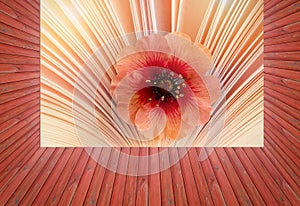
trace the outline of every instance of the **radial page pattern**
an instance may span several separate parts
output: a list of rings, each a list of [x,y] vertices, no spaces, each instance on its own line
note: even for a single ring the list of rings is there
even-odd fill
[[[235,1],[229,0],[175,1],[141,0],[115,1],[62,1],[42,0],[41,5],[41,146],[47,146],[106,147],[193,146],[263,146],[263,0]]]

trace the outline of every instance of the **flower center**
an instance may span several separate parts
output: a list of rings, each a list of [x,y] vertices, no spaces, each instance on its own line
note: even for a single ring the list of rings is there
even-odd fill
[[[155,100],[165,101],[169,99],[173,100],[176,99],[184,97],[184,92],[183,94],[182,88],[185,88],[186,86],[185,80],[181,74],[177,74],[172,71],[166,69],[162,69],[153,79],[147,79],[145,82],[151,85],[149,85],[152,89],[152,93],[156,94],[155,95]],[[153,99],[149,98],[150,102]]]

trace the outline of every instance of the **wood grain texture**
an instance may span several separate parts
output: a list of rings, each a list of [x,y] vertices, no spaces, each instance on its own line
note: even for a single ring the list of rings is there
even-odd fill
[[[265,139],[264,148],[216,148],[211,151],[191,147],[187,154],[174,166],[156,174],[138,177],[122,175],[105,169],[94,160],[104,157],[119,170],[135,167],[142,171],[149,169],[147,165],[136,165],[134,161],[123,159],[114,153],[103,155],[103,150],[95,148],[91,151],[93,158],[81,148],[40,148],[39,143],[39,28],[39,0],[14,1],[10,0],[0,0],[0,205],[97,205],[188,205],[300,205],[299,195],[300,191],[300,137],[299,114],[300,68],[299,62],[300,28],[300,0],[265,0],[265,117],[264,129]],[[158,153],[159,148],[122,148],[122,152],[129,154],[142,155]],[[157,159],[157,167],[185,152],[183,147],[176,150],[170,150],[168,159]],[[199,161],[200,154],[211,153],[206,160]]]

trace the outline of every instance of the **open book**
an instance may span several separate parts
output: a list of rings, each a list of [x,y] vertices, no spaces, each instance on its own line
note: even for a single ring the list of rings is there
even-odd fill
[[[263,0],[240,1],[226,0],[130,0],[120,1],[116,0],[106,1],[63,1],[41,0],[41,146],[114,147],[176,146],[180,147],[249,146],[263,146]],[[127,67],[121,57],[126,60],[127,56],[134,55],[128,64],[137,61],[144,61],[149,53],[156,52],[166,58],[177,58],[190,65],[200,77],[194,80],[189,76],[181,78],[179,70],[172,76],[173,68],[152,63],[146,66],[159,68],[148,74],[149,78],[142,81],[147,83],[147,89],[152,88],[156,96],[147,96],[147,100],[156,102],[145,108],[142,99],[137,106],[133,104],[134,94],[129,98],[127,107],[117,109],[122,93],[118,96],[113,93],[114,81],[121,76]],[[191,95],[204,100],[209,94],[207,110],[202,110],[201,103],[197,102],[193,118],[185,117],[186,106],[178,106],[180,112],[179,118],[168,120],[173,116],[155,117],[155,105],[160,106],[162,101],[177,101],[180,97],[185,98],[187,93],[178,93],[175,87],[189,85],[192,91],[197,90],[197,85],[208,85],[204,76],[211,76],[219,80],[220,90],[214,102],[209,87],[203,92]],[[194,63],[189,52],[197,48],[209,57],[209,68],[202,74]],[[182,48],[176,52],[171,50],[186,41],[187,48]],[[137,117],[141,108],[150,112],[142,113],[145,117]],[[150,52],[143,48],[149,40]],[[129,115],[127,119],[122,116],[122,112]],[[189,121],[190,127],[185,126],[185,120]],[[176,80],[162,79],[167,76]],[[209,113],[204,122],[205,111]],[[160,107],[165,112],[169,107]],[[150,127],[155,128],[145,135]],[[161,42],[167,42],[166,49]],[[175,126],[165,129],[168,124]],[[162,119],[165,124],[158,124]],[[174,41],[172,34],[177,36]],[[198,115],[200,122],[195,120]],[[145,70],[139,71],[143,75]],[[144,123],[145,119],[150,121]]]

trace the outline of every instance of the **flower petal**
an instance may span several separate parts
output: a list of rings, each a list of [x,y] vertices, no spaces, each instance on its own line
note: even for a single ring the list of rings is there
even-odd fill
[[[146,58],[144,54],[140,52],[137,52],[123,57],[123,58],[118,61],[117,62],[115,66],[116,71],[118,74],[122,73],[126,73],[134,71],[142,68],[145,67]]]
[[[207,123],[210,119],[211,111],[212,109],[210,103],[206,101],[202,101],[204,100],[198,98],[197,105],[198,103],[198,108],[200,115],[200,124],[204,124],[203,125]]]
[[[117,62],[121,60],[126,57],[127,57],[131,55],[139,53],[139,49],[134,46],[130,45],[128,46],[127,46],[121,49],[120,52],[119,51],[116,61],[117,59]]]
[[[174,34],[184,38],[188,40],[189,41],[191,41],[191,37],[185,33],[181,32],[174,32],[171,34]]]
[[[136,43],[136,47],[140,49],[139,50],[143,52],[144,51],[149,52],[149,51],[169,54],[171,50],[166,39],[162,35],[158,34],[151,34],[151,35],[144,37],[141,39]]]
[[[208,90],[210,98],[211,104],[215,102],[220,98],[221,92],[221,87],[220,82],[218,78],[213,76],[205,76],[203,79],[205,83],[206,87]]]
[[[164,111],[160,108],[156,107],[152,108],[150,104],[146,104],[139,108],[136,114],[135,119],[135,125],[145,139],[142,140],[146,140],[153,139],[160,135],[164,128],[165,128],[166,118]]]
[[[171,33],[165,36],[171,49],[171,53],[185,62],[194,69],[201,74],[205,74],[211,67],[212,63],[210,58],[209,58],[204,50],[199,47],[194,45],[190,40],[177,34]]]
[[[210,60],[212,60],[212,56],[210,50],[205,46],[199,43],[197,43],[196,46],[197,46],[207,55]]]
[[[111,91],[114,99],[118,101],[122,101],[124,102],[131,99],[134,94],[144,87],[145,80],[146,78],[145,73],[144,75],[142,71],[136,70],[130,73],[122,73],[118,75],[112,80],[111,87]]]
[[[181,116],[180,111],[176,110],[172,111],[174,112],[168,112],[167,115],[167,121],[166,126],[164,130],[165,138],[170,139],[175,139],[179,138],[179,133],[181,121]]]
[[[210,119],[211,107],[209,99],[209,97],[205,98],[206,97],[193,97],[189,99],[186,99],[180,108],[182,112],[182,119],[184,123],[192,126],[196,126],[200,124],[205,124]]]
[[[190,121],[186,119],[181,115],[180,111],[175,111],[171,113],[170,112],[167,116],[167,123],[164,132],[166,140],[167,139],[175,140],[176,139],[181,139],[186,137],[190,135],[198,125],[198,121],[194,119],[191,121],[190,119]],[[190,115],[191,118],[197,118],[194,112],[192,116]],[[199,113],[197,113],[198,115],[199,117]]]

